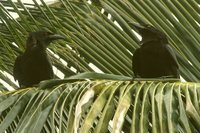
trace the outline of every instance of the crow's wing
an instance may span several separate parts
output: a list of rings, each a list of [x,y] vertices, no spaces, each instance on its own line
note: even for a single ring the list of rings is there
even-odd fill
[[[47,61],[45,65],[47,70],[47,74],[46,72],[48,78],[50,79],[54,78],[54,75],[51,61],[47,56],[46,59],[47,57]]]
[[[140,59],[139,58],[139,49],[136,49],[134,53],[133,52],[132,63],[132,67],[135,77],[137,77],[139,72]]]
[[[166,51],[168,54],[166,55],[169,55],[170,63],[171,63],[177,67],[178,69],[178,63],[175,53],[171,47],[170,45],[165,45]]]
[[[18,56],[15,61],[14,65],[13,72],[14,79],[19,81],[21,77],[22,73],[21,68],[21,60],[22,56]]]
[[[168,61],[171,65],[171,69],[172,69],[174,75],[178,78],[179,77],[179,73],[178,69],[179,67],[177,59],[175,53],[170,45],[165,45],[166,50],[167,54],[166,53]]]

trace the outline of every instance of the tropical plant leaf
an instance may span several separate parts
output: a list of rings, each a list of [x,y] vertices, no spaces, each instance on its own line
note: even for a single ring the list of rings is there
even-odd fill
[[[15,132],[40,132],[49,130],[51,132],[112,132],[162,132],[189,132],[194,133],[200,131],[199,126],[199,107],[197,104],[200,84],[196,83],[188,83],[161,81],[132,81],[100,80],[95,80],[93,81],[81,81],[69,83],[64,82],[47,90],[43,90],[35,88],[28,88],[20,91],[15,91],[7,93],[2,93],[0,102],[1,112],[1,118],[0,131],[2,132],[11,130]],[[6,102],[8,105],[4,106]]]
[[[181,77],[187,81],[199,81],[200,77],[200,68],[199,49],[200,39],[199,22],[200,2],[196,0],[192,1],[187,0],[183,1],[128,1],[120,0],[116,1],[100,0],[91,0],[91,4],[85,0],[61,0],[51,5],[46,4],[43,0],[38,1],[34,0],[32,4],[20,1],[14,2],[11,0],[0,0],[0,66],[0,133],[23,132],[57,132],[61,133],[66,132],[100,132],[152,132],[156,133],[175,132],[179,132],[196,133],[200,132],[199,89],[199,83],[195,83],[189,82],[183,83],[176,79],[135,79],[133,74],[131,66],[132,53],[139,47],[139,38],[135,29],[131,29],[127,22],[146,23],[151,24],[168,35],[169,41],[176,53],[180,67]],[[8,90],[17,89],[17,85],[13,82],[12,75],[13,64],[16,57],[25,50],[25,44],[28,33],[41,29],[45,29],[50,31],[59,33],[66,36],[66,41],[60,41],[51,45],[47,51],[52,60],[56,76],[63,79],[55,79],[41,82],[37,87],[27,88],[9,92]],[[7,83],[13,89],[3,86],[3,82]],[[15,19],[11,13],[15,13],[19,16]],[[105,74],[91,73],[93,72],[100,72]]]
[[[63,73],[64,77],[68,77],[77,73],[92,71],[128,76],[133,76],[131,65],[131,60],[132,54],[138,46],[139,39],[135,33],[136,31],[129,26],[127,22],[149,23],[166,33],[172,46],[176,52],[180,66],[181,76],[187,81],[198,81],[200,73],[199,68],[200,62],[198,57],[200,40],[199,39],[198,22],[199,18],[198,13],[199,8],[197,1],[190,2],[186,1],[182,2],[169,2],[150,1],[146,2],[138,1],[106,1],[102,0],[94,2],[90,4],[86,1],[75,0],[77,1],[63,0],[52,5],[48,5],[42,0],[39,2],[34,0],[32,4],[24,3],[20,1],[16,2],[2,0],[0,4],[1,8],[0,13],[1,26],[0,30],[1,56],[0,60],[1,62],[0,69],[12,75],[13,64],[16,57],[18,55],[24,51],[26,38],[29,32],[41,29],[45,29],[62,34],[67,37],[67,41],[61,41],[51,45],[50,49],[48,51],[54,66],[58,70],[54,73],[59,77],[58,71]],[[9,78],[4,78],[3,80],[15,88],[16,87]],[[15,13],[19,16],[16,20],[10,13]],[[5,77],[5,73],[1,73],[1,77]]]

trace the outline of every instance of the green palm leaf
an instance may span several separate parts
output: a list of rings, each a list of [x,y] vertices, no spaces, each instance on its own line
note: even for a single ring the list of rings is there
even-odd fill
[[[82,81],[67,83],[64,79],[59,85],[53,86],[49,89],[41,90],[38,91],[37,88],[29,88],[19,91],[10,92],[1,96],[0,102],[2,115],[1,116],[2,121],[0,125],[0,132],[6,131],[25,132],[39,132],[44,131],[59,132],[107,132],[108,129],[114,132],[151,132],[149,131],[158,132],[199,132],[199,108],[198,99],[200,85],[197,83],[191,83],[171,82],[165,81],[161,82],[157,81],[152,82],[146,81],[136,82],[128,81],[106,80]],[[113,124],[110,123],[111,120]]]
[[[62,0],[49,6],[42,0],[39,1],[33,0],[33,4],[24,3],[19,0],[16,3],[11,0],[1,0],[0,5],[0,77],[1,81],[0,94],[0,133],[5,131],[9,133],[14,132],[24,133],[31,132],[35,133],[44,132],[100,132],[153,132],[157,133],[170,132],[178,132],[197,133],[200,131],[199,114],[199,84],[190,82],[183,83],[173,79],[166,80],[162,79],[135,79],[135,81],[131,81],[133,75],[131,65],[132,54],[138,46],[139,39],[137,35],[135,29],[131,29],[127,22],[148,23],[165,32],[169,38],[170,44],[174,49],[176,53],[180,67],[181,76],[187,81],[199,82],[200,74],[199,43],[200,45],[199,26],[199,3],[197,0],[191,1],[187,0],[183,1],[108,1],[104,0],[92,1],[91,5],[87,1],[81,0]],[[67,40],[58,42],[50,46],[48,53],[56,69],[55,74],[60,77],[59,71],[63,74],[64,79],[57,79],[41,82],[38,87],[28,88],[9,92],[9,88],[4,86],[3,81],[10,85],[12,88],[17,89],[17,85],[12,81],[12,71],[15,58],[24,51],[26,38],[29,32],[38,30],[39,29],[44,29],[59,33],[65,36]],[[16,20],[10,13],[15,13],[19,16]],[[96,72],[103,72],[105,74],[89,73],[82,72]]]

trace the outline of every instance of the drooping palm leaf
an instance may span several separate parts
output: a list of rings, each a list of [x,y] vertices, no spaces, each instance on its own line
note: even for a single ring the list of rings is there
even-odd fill
[[[161,79],[158,81],[129,81],[132,75],[131,64],[132,53],[137,48],[139,40],[137,36],[129,26],[127,22],[132,21],[142,23],[150,23],[167,34],[171,44],[176,52],[180,66],[181,76],[188,81],[199,81],[199,60],[198,56],[199,50],[199,5],[198,1],[126,1],[122,0],[116,1],[101,0],[91,4],[86,1],[76,0],[62,0],[52,5],[48,5],[41,0],[41,5],[35,0],[33,0],[34,4],[23,3],[19,0],[16,4],[9,0],[2,0],[0,3],[0,50],[1,54],[0,61],[0,78],[9,84],[14,88],[18,88],[12,82],[5,72],[11,74],[15,57],[25,50],[25,42],[28,32],[37,30],[42,28],[65,35],[68,41],[61,41],[52,45],[48,51],[55,67],[63,73],[66,78],[77,73],[89,71],[97,71],[89,64],[93,64],[103,72],[118,75],[125,75],[121,77],[104,74],[100,81],[98,74],[81,75],[77,80],[72,77],[68,79],[47,81],[40,84],[39,88],[29,88],[11,92],[6,92],[7,88],[1,87],[1,91],[6,91],[0,94],[0,132],[31,132],[35,133],[40,132],[100,132],[116,132],[120,131],[129,132],[179,132],[196,133],[200,131],[199,114],[199,83],[194,83],[168,82]],[[20,18],[14,19],[8,12],[14,12],[18,14]],[[92,80],[86,81],[84,79],[91,78],[92,76],[97,77]]]
[[[85,133],[92,132],[97,132],[101,133],[109,130],[113,132],[152,132],[157,133],[168,132],[181,132],[194,133],[200,131],[199,126],[200,125],[199,120],[200,117],[199,112],[199,89],[200,85],[197,83],[165,82],[156,81],[152,82],[145,81],[137,82],[110,80],[78,81],[66,84],[67,80],[62,80],[59,85],[44,90],[42,89],[38,91],[36,88],[30,89],[26,89],[19,91],[10,92],[5,95],[0,97],[1,98],[0,102],[1,108],[1,117],[0,132],[6,131],[9,132],[13,131],[21,133],[22,132],[36,133],[43,132],[81,132]]]

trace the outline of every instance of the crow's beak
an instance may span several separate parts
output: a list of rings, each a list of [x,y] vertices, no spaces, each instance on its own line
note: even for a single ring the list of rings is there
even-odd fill
[[[59,39],[65,39],[67,38],[63,36],[58,34],[53,34],[48,36],[48,40],[52,40],[51,41]]]

